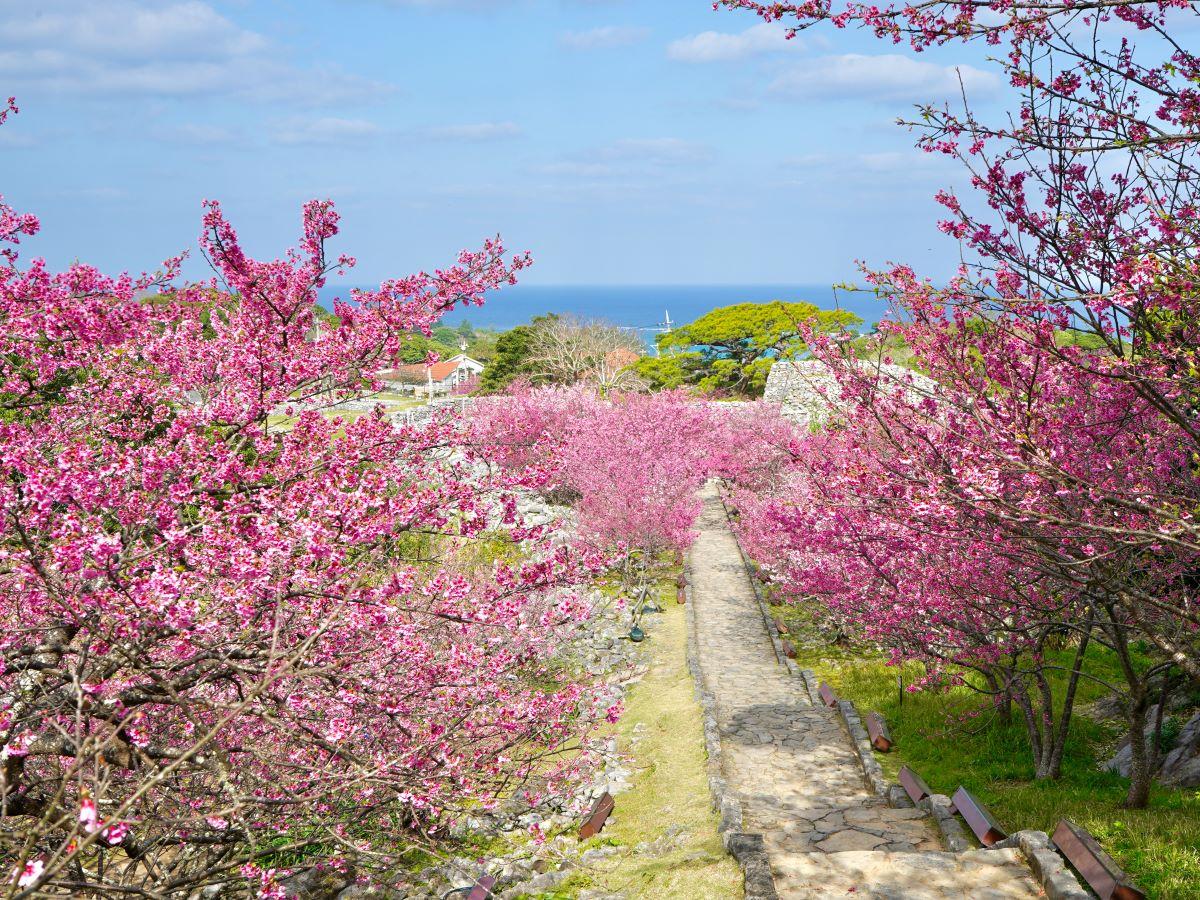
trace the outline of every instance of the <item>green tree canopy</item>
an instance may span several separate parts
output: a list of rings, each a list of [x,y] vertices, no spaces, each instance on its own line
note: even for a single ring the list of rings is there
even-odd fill
[[[497,341],[499,336],[495,331],[488,329],[472,329],[467,350],[467,355],[483,363],[489,363],[495,355]]]
[[[501,391],[514,380],[524,378],[537,381],[532,357],[536,330],[540,324],[557,320],[557,315],[551,315],[533,317],[530,324],[518,326],[499,335],[496,339],[492,356],[481,375],[480,390],[486,394]]]
[[[408,364],[416,364],[424,362],[430,352],[437,352],[442,359],[448,359],[461,351],[455,346],[447,345],[419,333],[415,333],[408,336],[405,340],[399,354],[401,362]]]
[[[437,325],[432,332],[433,338],[439,343],[446,346],[455,348],[455,353],[460,352],[459,347],[461,336],[459,332],[447,325]]]
[[[659,336],[657,343],[662,353],[672,355],[640,361],[637,372],[658,389],[692,383],[705,392],[726,392],[748,396],[761,396],[770,366],[778,359],[796,358],[808,349],[799,332],[804,325],[825,333],[843,330],[859,324],[862,319],[851,313],[840,310],[823,310],[810,303],[773,301],[765,303],[744,303],[715,309],[688,325]]]
[[[650,356],[643,357],[634,364],[634,371],[647,385],[652,390],[671,390],[689,384],[698,356],[694,353],[682,353],[658,357]]]

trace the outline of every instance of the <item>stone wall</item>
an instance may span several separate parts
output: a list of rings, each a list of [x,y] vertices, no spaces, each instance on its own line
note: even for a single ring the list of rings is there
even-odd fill
[[[802,425],[818,425],[828,420],[841,392],[836,379],[823,362],[814,360],[776,362],[769,372],[765,388],[764,399],[770,402],[780,403],[784,416]],[[925,376],[898,365],[863,361],[858,364],[878,373],[882,384],[903,384],[913,399],[932,392],[935,384]]]

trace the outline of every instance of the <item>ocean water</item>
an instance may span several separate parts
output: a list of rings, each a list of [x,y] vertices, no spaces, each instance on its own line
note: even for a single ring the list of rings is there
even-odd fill
[[[649,342],[668,316],[675,325],[687,324],[714,309],[738,303],[782,300],[790,302],[805,301],[827,309],[839,308],[858,314],[867,329],[885,315],[886,305],[872,294],[840,290],[836,292],[828,285],[586,286],[531,286],[519,285],[494,292],[483,307],[465,307],[447,315],[444,321],[454,326],[466,319],[474,325],[506,330],[529,321],[534,316],[550,313],[571,314],[583,318],[597,318],[630,328],[643,329]],[[347,297],[349,286],[325,287],[321,292],[321,303],[330,307],[335,296]]]

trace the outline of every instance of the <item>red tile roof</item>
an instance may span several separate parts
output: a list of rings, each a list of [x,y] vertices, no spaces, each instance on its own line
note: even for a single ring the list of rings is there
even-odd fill
[[[434,383],[440,383],[450,378],[459,366],[459,362],[446,361],[436,363],[431,368],[423,364],[402,365],[396,369],[381,372],[379,376],[383,379],[412,383],[426,383],[431,376]]]

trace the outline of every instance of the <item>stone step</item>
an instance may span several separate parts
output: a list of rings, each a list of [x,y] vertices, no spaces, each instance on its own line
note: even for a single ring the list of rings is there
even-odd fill
[[[750,793],[743,791],[734,791],[730,793],[744,805],[764,806],[774,808],[793,817],[809,819],[821,818],[830,811],[883,809],[889,812],[904,813],[903,818],[922,818],[927,814],[923,811],[908,808],[903,810],[893,809],[879,796],[864,792],[854,795],[839,794],[833,795],[820,795],[807,791],[792,798],[771,794]]]
[[[827,853],[882,850],[899,852],[934,851],[941,850],[941,844],[928,828],[923,811],[915,809],[895,809],[885,806],[823,809],[796,809],[778,808],[768,811],[759,808],[746,816],[745,828],[763,833],[767,852],[789,853],[817,851]]]
[[[791,853],[772,857],[771,863],[780,900],[813,900],[817,898],[845,898],[849,896],[882,900],[1016,900],[1033,897],[1028,869],[1017,850],[977,850],[959,854],[937,851],[911,853],[858,850],[833,853]]]

